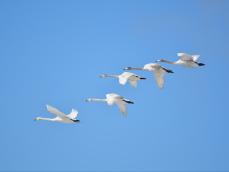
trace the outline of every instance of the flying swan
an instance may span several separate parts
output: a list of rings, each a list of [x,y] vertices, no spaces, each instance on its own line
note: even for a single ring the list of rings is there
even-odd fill
[[[86,99],[86,102],[104,102],[111,106],[112,105],[116,104],[119,108],[119,109],[123,115],[127,115],[127,107],[126,109],[127,104],[134,104],[134,102],[132,102],[132,101],[125,98],[119,95],[114,93],[109,93],[111,94],[106,94],[106,98],[102,99],[94,98],[90,98]]]
[[[163,88],[164,84],[164,75],[167,73],[175,73],[172,70],[168,69],[165,68],[156,63],[148,63],[150,64],[145,64],[144,67],[140,68],[128,67],[124,68],[124,70],[142,70],[146,71],[153,72],[156,80],[156,82],[159,88]]]
[[[107,78],[111,77],[112,78],[116,78],[118,79],[120,84],[123,85],[124,85],[128,82],[126,81],[129,81],[130,85],[134,87],[137,87],[137,81],[147,79],[143,77],[141,77],[133,73],[129,72],[123,72],[123,73],[119,75],[103,74],[99,76],[102,78]]]
[[[206,64],[200,63],[198,62],[200,55],[191,55],[184,53],[177,53],[177,56],[180,57],[177,61],[174,62],[163,59],[158,60],[155,62],[163,62],[171,64],[180,65],[191,68],[200,67],[198,66],[203,66]]]
[[[35,118],[36,122],[38,120],[43,120],[55,122],[70,123],[76,123],[81,121],[76,119],[78,115],[78,111],[74,109],[72,109],[71,113],[67,115],[60,111],[56,108],[49,105],[46,105],[48,111],[53,114],[57,116],[54,118],[49,118],[37,117]]]

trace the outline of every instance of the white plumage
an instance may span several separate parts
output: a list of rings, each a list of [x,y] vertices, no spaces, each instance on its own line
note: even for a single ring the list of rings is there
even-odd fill
[[[137,87],[137,82],[140,80],[147,79],[143,77],[142,77],[130,72],[123,72],[123,73],[119,75],[115,75],[103,74],[99,76],[103,78],[114,77],[112,78],[117,78],[119,82],[121,85],[125,85],[128,81],[129,82],[131,86],[136,87]]]
[[[163,62],[171,64],[180,65],[191,68],[200,67],[198,66],[203,66],[206,64],[200,63],[198,62],[200,55],[190,55],[186,53],[177,53],[177,55],[179,58],[178,60],[174,62],[163,59],[157,60],[157,62]]]
[[[72,109],[71,113],[67,115],[56,108],[50,105],[46,105],[48,111],[53,114],[57,116],[54,118],[50,118],[36,117],[35,120],[43,120],[55,122],[69,123],[73,123],[78,122],[80,121],[76,119],[78,115],[78,111],[74,109]]]
[[[124,70],[143,70],[151,72],[155,73],[154,74],[155,79],[157,84],[159,88],[163,88],[164,84],[164,75],[167,73],[173,73],[173,71],[169,69],[167,69],[163,67],[156,63],[148,63],[150,64],[145,64],[143,68],[139,68],[129,67],[124,68]]]
[[[105,102],[109,105],[111,106],[112,105],[116,104],[119,108],[119,110],[123,113],[121,114],[127,115],[127,104],[133,104],[133,102],[115,93],[109,93],[111,94],[106,94],[106,98],[102,99],[94,98],[89,98],[85,100],[88,102]]]

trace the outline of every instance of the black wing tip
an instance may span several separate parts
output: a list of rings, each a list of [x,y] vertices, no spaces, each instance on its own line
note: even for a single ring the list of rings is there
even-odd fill
[[[164,68],[163,66],[162,69],[163,69],[168,73],[174,73],[172,70]]]
[[[205,66],[205,64],[203,63],[198,63],[199,66]]]
[[[81,121],[79,120],[73,119],[72,121],[76,123],[79,123]]]
[[[124,70],[131,70],[131,67],[126,67],[124,68],[122,69]]]
[[[134,104],[134,102],[129,100],[123,100],[127,103],[130,104]]]
[[[172,70],[168,69],[166,69],[166,72],[169,73],[174,73]]]

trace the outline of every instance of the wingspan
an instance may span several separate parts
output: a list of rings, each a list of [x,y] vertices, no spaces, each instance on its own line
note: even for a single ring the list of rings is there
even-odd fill
[[[119,82],[121,85],[125,85],[127,81],[127,78],[123,77],[119,77]]]
[[[192,61],[193,60],[191,56],[185,53],[177,53],[177,56],[179,56],[181,60],[186,61]]]
[[[164,84],[164,77],[165,71],[164,73],[163,69],[159,69],[159,70],[154,71],[154,76],[157,84],[159,88],[163,88]]]
[[[133,87],[137,87],[137,80],[129,80],[129,82]]]
[[[114,103],[116,103],[119,108],[119,109],[122,113],[123,115],[127,116],[127,114],[126,103],[121,100],[118,100]]]
[[[192,55],[194,63],[195,62],[197,62],[200,56],[201,55]]]
[[[46,105],[47,109],[49,112],[54,114],[61,118],[66,117],[66,115],[62,112],[57,109],[58,108],[53,107],[50,105]]]

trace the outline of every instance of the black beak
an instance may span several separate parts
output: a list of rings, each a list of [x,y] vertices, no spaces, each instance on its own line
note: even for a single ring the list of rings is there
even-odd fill
[[[126,67],[122,70],[130,70],[132,68],[130,67]]]

